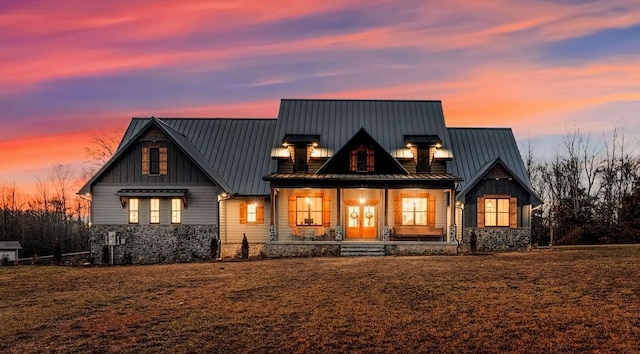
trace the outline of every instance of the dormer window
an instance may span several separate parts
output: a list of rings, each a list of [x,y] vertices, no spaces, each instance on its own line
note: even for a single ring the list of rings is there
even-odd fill
[[[353,172],[373,172],[375,169],[375,153],[373,149],[370,149],[364,146],[361,146],[351,151],[350,170]]]
[[[307,172],[307,150],[308,150],[307,146],[295,146],[294,151],[294,172],[298,172],[305,173]]]
[[[430,171],[431,160],[430,157],[430,147],[419,146],[417,149],[417,158],[416,173],[429,173]]]

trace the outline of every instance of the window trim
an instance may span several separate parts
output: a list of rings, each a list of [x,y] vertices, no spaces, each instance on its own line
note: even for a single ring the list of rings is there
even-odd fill
[[[128,203],[129,204],[128,213],[129,224],[139,224],[139,199],[137,198],[129,198]]]
[[[509,195],[484,195],[479,197],[476,205],[477,211],[477,218],[476,223],[478,228],[483,228],[487,227],[496,228],[518,228],[518,214],[517,197]],[[495,214],[495,225],[487,225],[487,218],[489,214],[486,211],[487,200],[496,200],[496,212],[491,214]],[[498,200],[508,200],[508,210],[500,213],[498,209]],[[507,221],[508,221],[506,225],[498,225],[498,218],[501,213],[503,215],[508,214]]]
[[[429,196],[401,196],[401,214],[402,212],[401,226],[428,226]],[[405,200],[409,199],[414,199],[413,208],[410,210],[405,210]],[[415,202],[416,199],[420,200],[424,200],[424,202],[419,204],[424,204],[425,208],[424,210],[417,210],[417,205]],[[413,214],[412,223],[405,223],[405,213],[409,213]],[[424,220],[424,224],[417,224],[416,222],[418,213],[423,214]]]
[[[375,150],[362,145],[355,149],[351,150],[350,159],[350,171],[359,173],[374,172],[375,170]],[[360,154],[366,151],[366,169],[361,169],[359,164],[360,160]]]
[[[293,193],[288,196],[288,216],[289,226],[295,230],[300,227],[329,227],[331,224],[331,195],[323,192],[319,193],[315,193]],[[297,197],[317,197],[321,198],[321,218],[319,223],[314,223],[313,225],[299,224],[297,222]]]
[[[296,196],[296,226],[323,226],[323,196]],[[302,201],[302,205],[307,204],[309,205],[307,210],[299,210],[300,201]],[[315,209],[311,210],[311,199],[318,201],[313,204]],[[316,214],[320,214],[320,218],[313,219],[312,216]],[[313,223],[307,223],[308,220],[313,220]],[[302,214],[302,220],[299,218]]]
[[[149,224],[160,224],[160,199],[158,198],[150,198],[149,201]],[[157,209],[154,209],[154,204],[157,203]]]
[[[182,217],[183,203],[182,199],[175,198],[171,198],[171,223],[174,224],[181,224],[182,222]]]
[[[154,176],[168,175],[168,148],[153,144],[142,148],[142,166],[141,170],[143,175]],[[151,150],[158,149],[158,169],[157,173],[150,173],[157,171],[152,171],[151,167],[152,163],[151,158]],[[155,166],[155,160],[154,163]]]

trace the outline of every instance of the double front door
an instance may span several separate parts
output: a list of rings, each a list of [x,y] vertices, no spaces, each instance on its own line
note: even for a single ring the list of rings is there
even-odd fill
[[[354,205],[347,205],[347,238],[377,238],[377,207],[372,203],[361,203]]]

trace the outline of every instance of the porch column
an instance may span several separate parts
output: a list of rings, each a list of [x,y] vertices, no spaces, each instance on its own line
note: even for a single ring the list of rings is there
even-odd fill
[[[271,207],[270,218],[269,233],[268,237],[269,241],[276,241],[277,236],[276,235],[276,199],[277,193],[275,189],[271,187],[270,192],[270,201]]]
[[[455,189],[450,189],[449,195],[450,201],[449,199],[450,213],[450,224],[449,229],[447,233],[448,234],[447,238],[448,242],[452,242],[455,241],[456,236],[456,232],[452,232],[456,225],[456,221],[455,216],[456,216],[455,197]],[[453,235],[454,239],[451,239]]]
[[[336,195],[337,209],[336,207],[337,215],[337,224],[335,228],[335,241],[342,241],[343,237],[343,232],[341,224],[342,219],[341,210],[341,189],[337,187],[336,191],[337,197]]]

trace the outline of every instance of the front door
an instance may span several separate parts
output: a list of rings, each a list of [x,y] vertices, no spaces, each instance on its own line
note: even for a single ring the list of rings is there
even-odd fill
[[[347,208],[347,238],[377,238],[376,225],[377,221],[376,206],[372,205],[349,205]]]

